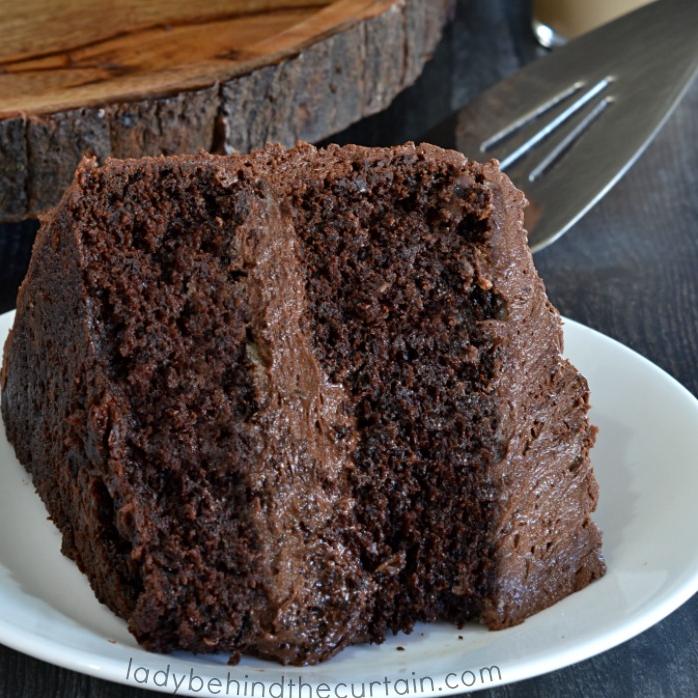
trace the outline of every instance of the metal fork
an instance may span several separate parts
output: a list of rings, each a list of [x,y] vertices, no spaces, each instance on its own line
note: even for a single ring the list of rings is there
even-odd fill
[[[554,241],[584,215],[623,175],[649,144],[678,102],[698,70],[698,0],[659,0],[573,41],[494,86],[425,136],[424,140],[455,148],[476,160],[495,158],[529,200],[526,219],[530,245],[535,252]]]

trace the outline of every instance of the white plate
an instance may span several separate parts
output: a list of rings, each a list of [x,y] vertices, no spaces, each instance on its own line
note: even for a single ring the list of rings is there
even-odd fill
[[[454,694],[522,679],[567,666],[612,647],[645,630],[682,604],[698,589],[695,500],[698,489],[698,401],[666,373],[622,345],[569,319],[565,324],[566,354],[589,380],[593,400],[592,421],[601,428],[593,459],[602,494],[596,519],[604,533],[604,550],[609,570],[604,578],[516,627],[495,633],[474,625],[460,629],[444,624],[419,625],[411,635],[400,635],[379,646],[355,646],[318,667],[290,668],[245,657],[238,666],[228,667],[224,656],[158,655],[139,649],[123,622],[98,603],[75,565],[59,554],[60,538],[1,431],[0,441],[0,642],[51,663],[110,680],[173,693],[182,676],[177,695],[281,698],[282,678],[284,698],[349,698],[352,688],[357,697],[384,698]],[[13,314],[0,315],[0,345],[4,342]]]

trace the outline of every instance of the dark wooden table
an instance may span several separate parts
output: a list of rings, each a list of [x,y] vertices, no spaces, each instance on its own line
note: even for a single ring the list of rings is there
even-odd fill
[[[537,255],[536,261],[554,303],[566,315],[618,339],[664,368],[698,395],[698,87],[697,83],[649,150],[622,182],[562,240]],[[339,136],[337,140],[383,145],[417,137],[429,126],[483,88],[535,56],[536,50],[530,36],[526,2],[522,0],[460,0],[455,19],[423,77],[385,113],[360,123]],[[698,595],[658,625],[613,650],[569,668],[503,688],[479,692],[484,696],[540,696],[560,698],[698,696]],[[10,698],[120,698],[147,694],[143,691],[112,684],[52,666],[0,646],[0,696]],[[0,313],[12,308],[17,287],[25,271],[36,224],[0,227]]]

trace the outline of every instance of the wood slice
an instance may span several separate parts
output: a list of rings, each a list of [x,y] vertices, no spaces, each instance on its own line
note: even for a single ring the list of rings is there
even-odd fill
[[[355,121],[385,108],[397,93],[416,79],[438,40],[454,0],[209,0],[205,4],[168,0],[24,0],[4,8],[0,20],[0,210],[0,222],[34,217],[57,202],[82,155],[127,157],[209,150],[216,152],[246,151],[270,141],[291,145],[297,140],[317,141],[343,129]]]

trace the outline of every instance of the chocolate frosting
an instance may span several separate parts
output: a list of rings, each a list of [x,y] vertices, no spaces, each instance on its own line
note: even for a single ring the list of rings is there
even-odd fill
[[[330,382],[314,355],[307,335],[301,330],[301,319],[307,308],[304,278],[298,256],[298,245],[288,214],[283,215],[277,200],[268,195],[255,201],[247,221],[237,229],[238,255],[247,274],[247,286],[252,313],[246,348],[251,367],[259,408],[252,428],[262,449],[247,475],[251,492],[250,523],[259,533],[261,544],[256,561],[264,590],[251,612],[251,649],[262,656],[276,657],[286,663],[303,661],[309,652],[328,652],[351,641],[359,632],[372,582],[362,574],[359,556],[332,534],[352,525],[354,501],[347,478],[357,437],[345,389]],[[347,435],[340,441],[334,435],[340,430]]]

